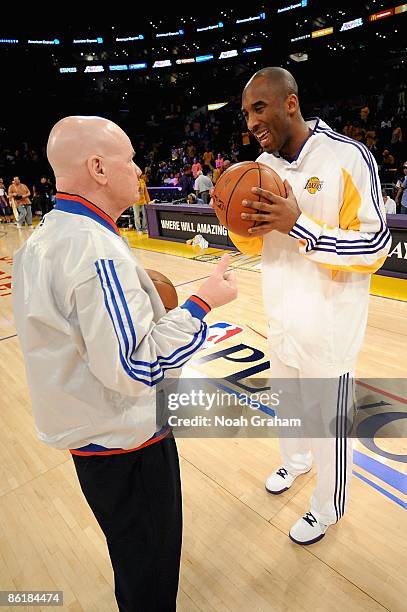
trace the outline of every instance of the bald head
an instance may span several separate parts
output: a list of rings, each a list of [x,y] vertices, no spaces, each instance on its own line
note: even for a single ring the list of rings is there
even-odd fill
[[[47,156],[56,177],[57,190],[81,195],[96,203],[103,203],[105,207],[121,209],[134,203],[138,197],[138,177],[142,171],[133,163],[134,152],[130,139],[118,125],[107,119],[91,116],[69,116],[57,122],[50,132],[47,147]]]
[[[277,67],[265,67],[254,74],[246,85],[244,91],[252,85],[259,79],[265,80],[271,89],[284,99],[291,94],[298,96],[298,86],[292,74],[283,68]]]
[[[49,136],[47,147],[47,157],[57,179],[61,177],[74,176],[76,181],[86,169],[87,160],[93,156],[114,155],[126,146],[131,150],[131,143],[124,131],[117,125],[111,121],[103,118],[90,116],[71,116],[62,119],[54,125]]]

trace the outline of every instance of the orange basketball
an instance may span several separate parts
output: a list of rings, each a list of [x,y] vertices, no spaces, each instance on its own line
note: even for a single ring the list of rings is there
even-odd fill
[[[151,269],[146,269],[146,271],[153,282],[157,291],[159,294],[165,308],[166,308],[167,312],[177,307],[178,305],[178,296],[175,288],[171,281],[165,276],[159,272]]]
[[[283,182],[277,173],[267,165],[257,162],[246,161],[232,165],[228,170],[221,174],[215,185],[212,197],[214,209],[220,223],[236,234],[245,237],[250,236],[248,229],[258,224],[254,221],[241,219],[241,212],[256,213],[253,209],[243,206],[242,199],[254,201],[267,201],[251,192],[251,187],[258,187],[286,198],[286,192]]]

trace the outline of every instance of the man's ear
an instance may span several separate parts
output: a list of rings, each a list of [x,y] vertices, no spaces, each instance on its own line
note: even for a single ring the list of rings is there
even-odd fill
[[[102,157],[95,155],[87,159],[87,168],[90,175],[97,183],[104,186],[107,182],[106,170],[103,159]]]
[[[287,99],[287,105],[289,114],[294,114],[297,110],[299,106],[299,104],[298,97],[294,94],[290,94]]]

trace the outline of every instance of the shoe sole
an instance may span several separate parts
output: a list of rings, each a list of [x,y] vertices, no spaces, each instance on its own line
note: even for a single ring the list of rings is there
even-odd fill
[[[289,538],[295,543],[299,545],[306,546],[311,545],[321,540],[325,535],[325,533],[321,534],[316,538],[313,538],[315,539],[309,541],[303,542],[296,540],[289,532]]]
[[[289,490],[290,487],[287,487],[282,489],[278,491],[272,491],[265,487],[266,491],[270,494],[275,495],[279,495],[284,492],[288,490]]]

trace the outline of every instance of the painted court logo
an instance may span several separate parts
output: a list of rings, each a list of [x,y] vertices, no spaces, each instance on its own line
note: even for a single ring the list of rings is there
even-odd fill
[[[314,194],[322,189],[323,183],[318,177],[315,176],[308,179],[305,188],[310,194]]]
[[[224,322],[218,322],[213,324],[208,327],[208,335],[207,339],[203,348],[207,348],[232,337],[242,332],[243,328],[235,324]]]

